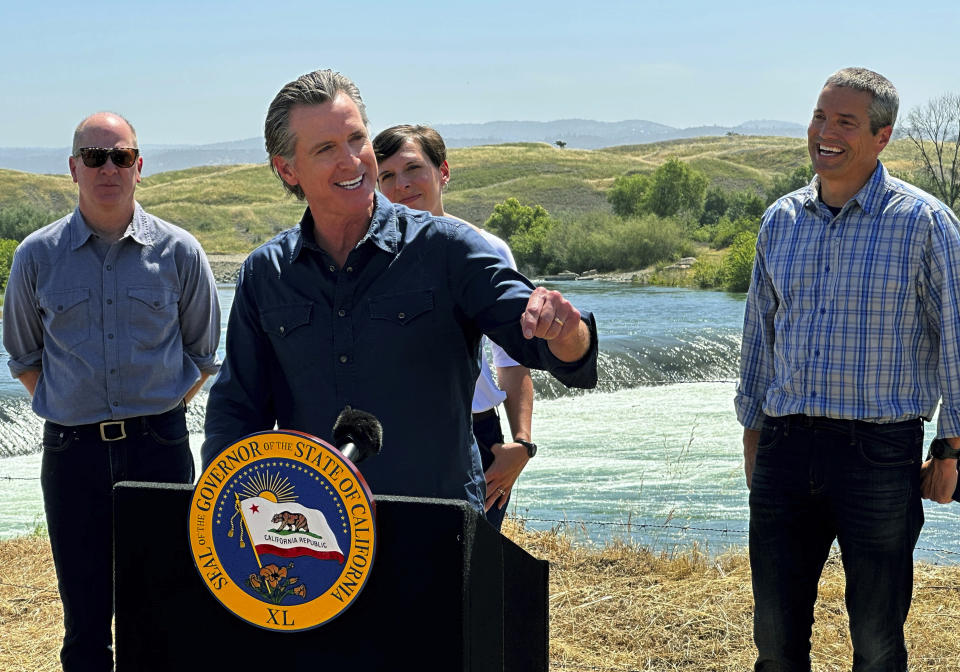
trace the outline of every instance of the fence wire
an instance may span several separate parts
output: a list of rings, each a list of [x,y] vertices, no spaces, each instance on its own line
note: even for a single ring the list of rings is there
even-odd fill
[[[584,520],[565,518],[545,518],[525,516],[521,515],[517,517],[526,523],[548,524],[558,532],[571,528],[593,528],[606,530],[617,529],[623,530],[629,535],[635,532],[652,531],[669,531],[685,534],[693,532],[715,534],[724,538],[735,537],[741,541],[747,541],[749,530],[740,528],[722,527],[707,527],[692,525],[681,525],[666,523],[648,523],[629,521]],[[951,550],[933,547],[916,546],[915,550],[956,558],[956,562],[960,564],[960,551]],[[40,480],[35,477],[22,477],[0,476],[0,480]]]

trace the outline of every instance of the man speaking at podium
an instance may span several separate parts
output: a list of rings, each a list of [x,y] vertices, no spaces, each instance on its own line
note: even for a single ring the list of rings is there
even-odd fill
[[[209,397],[202,455],[205,466],[225,447],[247,434],[279,426],[327,438],[338,414],[347,405],[373,413],[383,425],[383,452],[363,463],[363,473],[374,493],[464,499],[483,515],[486,483],[471,427],[471,402],[478,371],[478,345],[485,333],[522,365],[546,370],[568,386],[590,388],[596,385],[597,336],[593,316],[581,313],[558,292],[536,287],[505,263],[476,231],[465,223],[396,205],[375,192],[378,170],[368,133],[365,107],[357,88],[345,75],[320,69],[285,85],[269,107],[265,125],[266,148],[273,168],[286,189],[308,204],[299,225],[282,233],[253,252],[242,266],[228,326],[225,363]]]

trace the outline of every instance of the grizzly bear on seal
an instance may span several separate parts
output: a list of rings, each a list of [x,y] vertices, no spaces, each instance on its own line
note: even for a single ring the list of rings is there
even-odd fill
[[[273,516],[272,523],[282,523],[276,531],[281,531],[288,526],[291,531],[297,532],[302,531],[309,532],[307,517],[302,513],[292,513],[288,511],[284,511]]]

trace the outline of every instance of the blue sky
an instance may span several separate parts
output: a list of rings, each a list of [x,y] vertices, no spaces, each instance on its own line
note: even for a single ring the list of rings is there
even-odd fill
[[[645,119],[675,126],[710,124],[732,125],[751,119],[776,119],[805,123],[824,79],[840,66],[863,65],[887,75],[901,92],[901,113],[949,90],[960,91],[960,11],[955,0],[902,2],[873,1],[743,2],[552,1],[404,2],[226,2],[213,1],[41,2],[0,4],[0,146],[66,146],[77,122],[91,112],[107,109],[122,113],[136,125],[141,144],[209,143],[259,136],[268,102],[285,82],[320,66],[338,69],[356,81],[366,102],[373,132],[395,123],[442,123],[579,118],[603,120]]]

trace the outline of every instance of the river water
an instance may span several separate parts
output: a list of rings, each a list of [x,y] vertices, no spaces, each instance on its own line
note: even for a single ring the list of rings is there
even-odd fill
[[[540,449],[516,484],[509,511],[527,519],[529,528],[559,528],[591,544],[622,538],[663,550],[684,549],[696,543],[714,553],[747,544],[747,494],[742,473],[741,430],[732,411],[745,295],[589,281],[554,284],[580,308],[596,313],[600,336],[600,381],[596,391],[570,391],[535,371],[536,398],[532,434]],[[0,372],[0,538],[28,533],[44,521],[38,475],[41,422],[30,412],[29,399],[20,386]],[[925,502],[926,523],[916,555],[930,562],[960,563],[960,504],[942,506]],[[189,412],[188,421],[196,454],[202,441],[203,409],[207,392],[201,391]],[[232,302],[233,289],[225,285],[219,290],[225,320]]]

